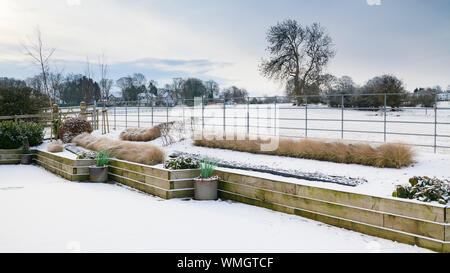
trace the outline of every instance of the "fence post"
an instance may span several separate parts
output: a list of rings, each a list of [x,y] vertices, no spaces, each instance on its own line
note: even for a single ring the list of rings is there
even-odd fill
[[[226,133],[226,101],[224,97],[223,106],[223,134],[225,137]]]
[[[257,126],[256,124],[257,128],[257,135],[259,138],[259,105],[256,105],[257,109],[257,120],[256,118],[257,122]]]
[[[80,117],[84,119],[88,118],[87,117],[86,113],[87,107],[85,102],[83,101],[81,101],[80,104]]]
[[[307,97],[305,97],[305,138],[309,137],[308,136],[308,104]]]
[[[249,135],[249,97],[247,97],[247,135]]]
[[[125,105],[125,126],[127,129],[127,108],[128,102],[126,102]]]
[[[116,124],[116,103],[114,106],[114,130],[116,130],[117,129]]]
[[[93,124],[94,130],[95,130],[99,129],[97,127],[97,117],[96,104],[96,100],[94,100],[93,111],[92,113],[93,117]]]
[[[169,112],[168,107],[168,100],[166,97],[166,123],[170,122],[169,121],[169,117],[168,110]]]
[[[277,96],[275,96],[274,107],[274,130],[273,128],[274,133],[273,131],[274,137],[276,134],[277,118],[276,112],[277,104]]]
[[[151,118],[152,128],[154,124],[154,116],[153,118],[154,114],[153,115],[154,108],[154,104],[155,104],[153,100],[152,98],[151,109]]]
[[[434,111],[434,153],[438,152],[437,151],[437,94],[435,94]]]
[[[204,99],[202,95],[201,99],[202,115],[202,134],[203,136],[204,124],[204,103],[203,99]]]
[[[387,95],[388,94],[384,93],[384,142],[388,141],[387,140]]]
[[[344,137],[344,107],[345,109],[344,102],[344,94],[342,94],[341,97],[341,139],[345,138]]]
[[[140,128],[140,102],[138,102],[138,107],[137,105],[138,109],[137,108],[138,112],[137,110],[138,121],[138,128]]]

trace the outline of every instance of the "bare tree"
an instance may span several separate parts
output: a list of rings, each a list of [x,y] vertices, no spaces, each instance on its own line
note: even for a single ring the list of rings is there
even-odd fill
[[[104,103],[108,98],[110,89],[111,89],[113,83],[112,80],[106,78],[109,71],[109,67],[107,63],[106,62],[105,56],[103,53],[99,58],[99,63],[98,61],[100,72],[100,80],[99,78],[101,100],[103,104],[103,110],[104,108]]]
[[[43,84],[44,90],[49,99],[50,108],[53,104],[49,86],[48,82],[49,66],[49,62],[51,57],[56,49],[54,48],[49,48],[45,47],[42,38],[42,34],[38,25],[35,29],[35,37],[32,39],[28,39],[28,43],[23,43],[22,46],[25,50],[25,54],[29,56],[39,67],[41,71],[43,80]],[[53,111],[49,111],[51,112],[50,119],[51,117],[51,127],[50,140],[52,140],[53,134],[53,121],[54,123]]]
[[[49,73],[48,77],[50,85],[51,92],[53,97],[53,99],[57,104],[60,100],[60,98],[62,86],[64,80],[63,69],[59,70],[56,67],[55,72],[51,73]]]
[[[266,38],[269,44],[267,49],[272,57],[268,60],[263,60],[260,66],[260,70],[263,75],[268,78],[285,82],[292,86],[293,92],[296,96],[301,96],[305,87],[314,83],[319,77],[323,69],[329,61],[335,54],[331,38],[321,26],[317,23],[303,27],[295,20],[288,19],[270,28]],[[300,98],[297,102],[301,103]]]

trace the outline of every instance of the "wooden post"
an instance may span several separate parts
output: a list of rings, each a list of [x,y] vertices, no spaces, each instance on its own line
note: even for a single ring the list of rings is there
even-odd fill
[[[86,111],[87,109],[86,103],[83,100],[80,104],[80,118],[87,119]]]
[[[51,140],[54,133],[55,137],[55,141],[58,138],[57,133],[58,135],[57,129],[55,132],[53,127],[54,125],[55,119],[59,117],[59,110],[58,103],[57,105],[56,103],[52,105],[52,110],[51,108],[52,114],[52,120],[50,121],[51,133]]]

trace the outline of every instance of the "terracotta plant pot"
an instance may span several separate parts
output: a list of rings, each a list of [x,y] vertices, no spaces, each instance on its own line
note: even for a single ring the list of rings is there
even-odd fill
[[[21,164],[23,164],[28,165],[32,163],[33,154],[22,154],[21,157]]]
[[[194,179],[194,199],[197,200],[217,200],[218,198],[218,184],[219,178],[218,176],[214,176],[209,178],[205,178],[198,177]]]
[[[106,166],[97,167],[99,166],[89,166],[89,181],[92,182],[106,182],[108,177],[108,166],[104,165]]]

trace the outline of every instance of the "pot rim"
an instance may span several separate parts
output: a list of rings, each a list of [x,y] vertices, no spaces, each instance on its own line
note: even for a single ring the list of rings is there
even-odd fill
[[[201,178],[201,176],[195,177],[194,180],[200,182],[209,182],[216,181],[220,180],[220,177],[216,175],[214,176],[212,176],[208,178]]]
[[[109,166],[107,165],[102,166],[90,165],[89,168],[94,168],[99,169],[106,168]]]

